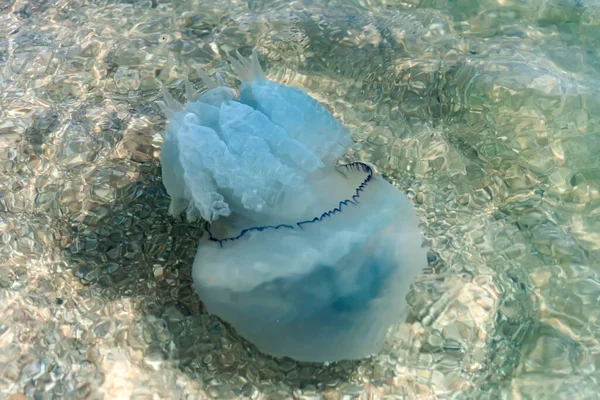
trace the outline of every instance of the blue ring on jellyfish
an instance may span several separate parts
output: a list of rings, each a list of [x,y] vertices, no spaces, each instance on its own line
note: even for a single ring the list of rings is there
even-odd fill
[[[331,210],[325,212],[319,216],[309,220],[300,221],[293,224],[267,225],[263,226],[256,226],[244,229],[236,236],[229,237],[220,239],[215,237],[210,230],[210,225],[208,222],[205,228],[208,234],[208,240],[219,243],[222,248],[224,243],[225,243],[237,240],[241,238],[247,233],[255,231],[261,232],[268,229],[293,229],[302,228],[303,225],[316,223],[321,221],[326,218],[343,211],[343,206],[357,205],[360,197],[360,193],[364,191],[370,181],[373,179],[374,173],[370,166],[361,162],[353,162],[351,163],[342,165],[339,167],[351,170],[366,172],[367,176],[357,188],[356,187],[355,193],[351,198],[340,201],[337,207]]]
[[[292,304],[302,305],[301,310],[293,314],[292,320],[278,322],[289,322],[303,320],[309,320],[329,325],[334,323],[340,330],[353,324],[353,320],[348,318],[360,313],[367,312],[371,301],[379,297],[384,288],[384,283],[394,270],[393,265],[382,260],[370,258],[359,267],[352,290],[348,290],[348,284],[337,279],[340,275],[337,269],[328,265],[319,265],[307,275],[300,277],[295,276],[275,279],[273,281],[262,283],[251,291],[259,293],[271,293],[269,297],[279,298]],[[314,292],[328,294],[325,298],[312,296]],[[303,289],[310,288],[310,293]]]

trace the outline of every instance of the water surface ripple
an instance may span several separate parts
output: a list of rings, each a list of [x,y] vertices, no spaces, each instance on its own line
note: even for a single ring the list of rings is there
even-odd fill
[[[596,0],[277,0],[4,0],[0,5],[0,392],[3,398],[18,393],[37,399],[183,398],[188,399],[596,399],[600,389],[600,71],[600,1]],[[405,323],[392,332],[384,353],[366,361],[326,365],[299,363],[265,357],[222,322],[205,312],[191,285],[191,265],[202,227],[167,217],[168,198],[161,184],[158,158],[165,119],[154,102],[159,96],[159,81],[181,98],[184,74],[199,85],[198,66],[209,72],[228,70],[225,53],[238,48],[245,55],[256,44],[268,78],[304,89],[332,110],[353,132],[355,143],[346,160],[369,162],[410,196],[418,211],[430,250],[429,268],[415,281],[408,300],[412,310]],[[235,84],[232,74],[225,74],[226,83]]]

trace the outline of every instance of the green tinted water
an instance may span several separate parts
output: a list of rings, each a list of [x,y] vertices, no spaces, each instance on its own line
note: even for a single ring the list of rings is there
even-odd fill
[[[32,398],[77,398],[436,399],[595,399],[600,391],[600,55],[600,1],[583,1],[224,1],[167,1],[5,0],[0,7],[0,394],[22,393]],[[257,44],[268,78],[302,88],[328,106],[354,133],[356,144],[347,157],[371,162],[415,202],[431,252],[430,268],[416,281],[408,300],[413,310],[408,320],[392,334],[383,354],[362,362],[327,365],[302,364],[265,357],[215,318],[206,314],[191,287],[190,270],[201,228],[166,216],[168,201],[159,178],[160,135],[165,121],[155,104],[160,80],[176,94],[183,94],[182,75],[199,83],[195,65],[212,72],[229,70],[223,53],[239,48],[244,55]]]

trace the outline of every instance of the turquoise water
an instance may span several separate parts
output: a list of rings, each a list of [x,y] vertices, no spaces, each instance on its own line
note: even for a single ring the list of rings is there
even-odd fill
[[[0,388],[3,398],[19,393],[31,398],[342,399],[595,399],[600,390],[600,52],[600,2],[596,1],[210,1],[167,1],[5,0],[0,6]],[[256,45],[268,78],[304,89],[328,107],[353,133],[356,144],[345,158],[370,162],[413,200],[431,250],[429,267],[414,283],[408,298],[412,311],[405,322],[392,332],[384,352],[366,361],[326,365],[302,364],[263,356],[219,320],[205,313],[191,286],[191,266],[201,227],[167,217],[168,199],[161,184],[158,158],[165,119],[153,101],[160,97],[158,80],[182,96],[184,74],[199,86],[196,65],[211,73],[228,70],[224,54],[238,48],[245,55]],[[225,75],[226,83],[235,84],[232,74]]]

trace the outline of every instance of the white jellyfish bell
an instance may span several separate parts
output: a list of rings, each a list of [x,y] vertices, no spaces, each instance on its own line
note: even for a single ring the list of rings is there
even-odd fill
[[[413,205],[404,195],[365,164],[358,162],[336,167],[336,162],[352,142],[346,129],[318,102],[300,90],[275,83],[265,78],[254,50],[251,59],[230,57],[230,62],[241,82],[239,100],[218,75],[216,81],[202,77],[209,89],[199,97],[186,81],[187,103],[182,107],[165,90],[161,107],[168,118],[161,157],[163,182],[171,198],[170,213],[177,216],[185,211],[189,220],[202,218],[208,221],[207,233],[198,248],[193,267],[194,285],[207,310],[231,324],[239,333],[267,354],[314,362],[363,358],[381,351],[389,327],[399,322],[406,305],[405,297],[413,280],[426,264],[426,254]]]

